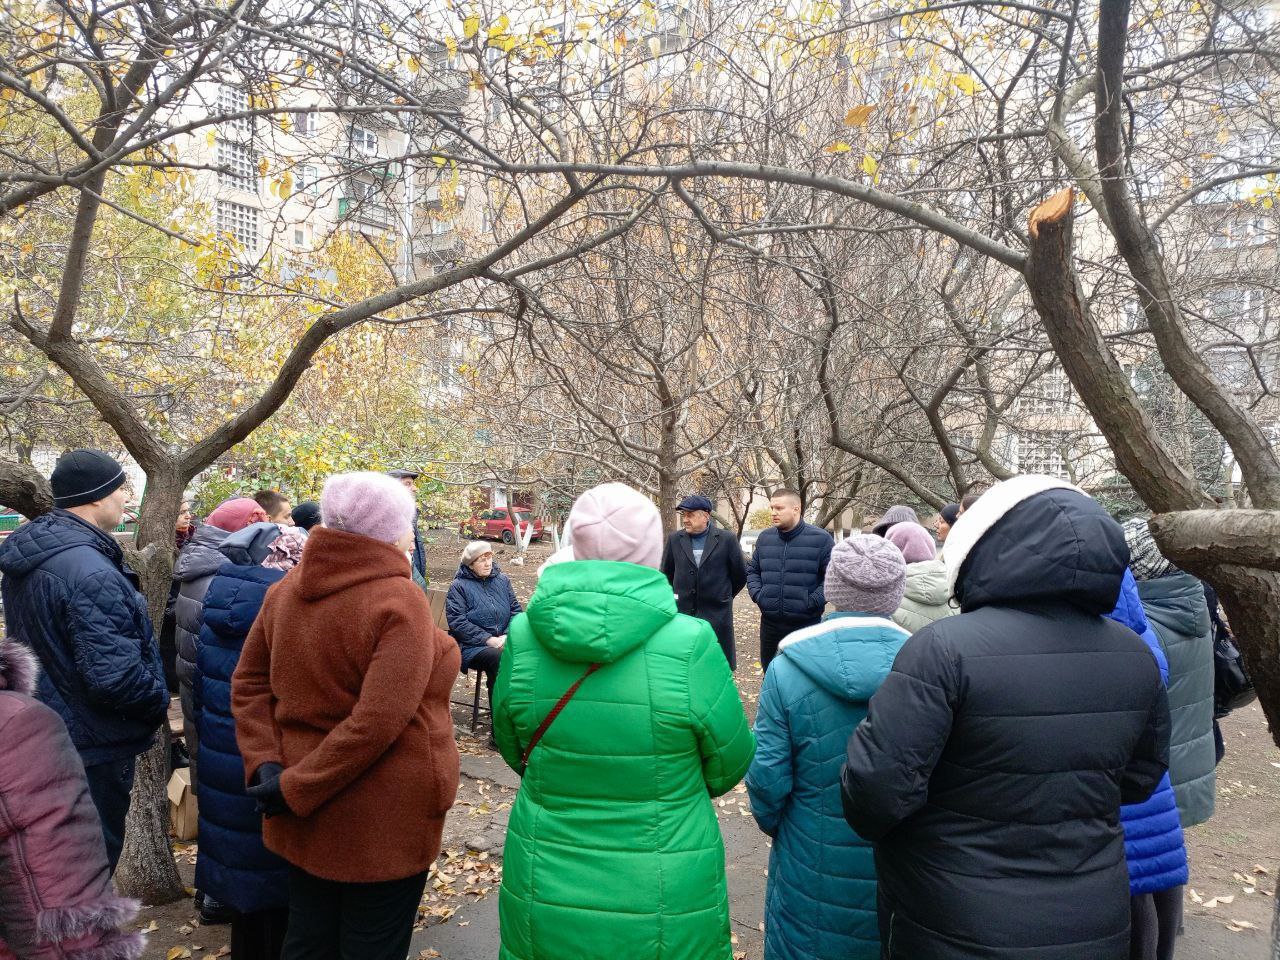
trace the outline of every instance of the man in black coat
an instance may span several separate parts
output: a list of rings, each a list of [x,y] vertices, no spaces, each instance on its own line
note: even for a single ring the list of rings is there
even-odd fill
[[[706,497],[694,495],[684,498],[676,508],[681,512],[683,529],[668,536],[661,562],[661,570],[673,586],[679,612],[706,620],[712,627],[732,670],[736,668],[736,651],[733,622],[733,600],[746,584],[746,566],[739,543],[730,533],[710,524],[712,504]]]
[[[770,496],[770,509],[773,525],[759,534],[747,574],[747,586],[752,600],[761,610],[760,643],[761,666],[766,670],[776,653],[779,644],[789,633],[820,622],[825,607],[824,578],[834,541],[829,532],[804,522],[802,499],[797,491],[781,487]]]
[[[425,581],[429,582],[426,563],[425,550],[420,528],[420,511],[417,506],[417,481],[420,475],[419,471],[403,468],[398,468],[386,472],[388,476],[398,480],[413,494],[415,502],[415,511],[413,523],[414,547],[410,561],[413,568]]]
[[[1168,764],[1169,711],[1157,663],[1138,635],[1102,615],[1114,608],[1129,557],[1122,530],[1095,501],[1076,488],[1046,476],[1019,476],[990,490],[957,521],[943,553],[960,615],[934,622],[907,640],[851,740],[842,777],[843,813],[853,829],[876,845],[881,937],[887,960],[1125,960],[1129,955],[1130,889],[1118,808],[1148,799]]]

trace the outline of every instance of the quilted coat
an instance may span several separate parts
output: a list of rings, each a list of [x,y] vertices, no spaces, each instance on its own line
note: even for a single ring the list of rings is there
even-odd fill
[[[0,545],[3,600],[8,633],[31,647],[42,667],[36,695],[62,718],[85,766],[133,757],[145,751],[166,714],[169,699],[158,649],[136,575],[125,565],[121,548],[115,538],[66,511],[55,510],[20,527]]]
[[[1167,771],[1152,795],[1144,802],[1122,806],[1121,815],[1131,895],[1152,893],[1183,885],[1188,881],[1188,862],[1177,806]],[[1130,628],[1144,640],[1159,664],[1162,678],[1167,682],[1168,670],[1166,660],[1157,638],[1145,617],[1132,574],[1126,571],[1117,605],[1110,618]]]
[[[119,930],[137,915],[139,903],[114,895],[100,821],[92,801],[81,761],[58,714],[32,697],[38,669],[33,654],[12,640],[0,640],[0,773],[0,960],[133,960],[141,955],[146,942],[140,933]]]
[[[1151,580],[1139,580],[1137,587],[1146,616],[1156,633],[1168,662],[1168,695],[1171,717],[1169,772],[1184,828],[1207,821],[1214,813],[1216,756],[1213,733],[1214,661],[1212,629],[1201,582],[1190,574],[1180,572]]]
[[[906,580],[904,597],[898,609],[892,616],[893,621],[911,633],[915,633],[934,621],[959,613],[958,609],[951,605],[945,565],[941,558],[908,564],[906,568]]]
[[[199,795],[199,846],[195,880],[195,887],[242,914],[288,906],[288,875],[286,862],[266,849],[262,837],[262,818],[256,809],[256,801],[246,794],[244,766],[236,740],[236,730],[231,708],[232,678],[246,638],[263,603],[268,588],[286,575],[281,570],[225,563],[212,580],[205,595],[195,682],[195,719],[200,732]]]
[[[775,620],[803,622],[814,622],[820,618],[825,607],[824,578],[834,541],[829,532],[802,521],[789,531],[781,532],[775,527],[767,528],[758,536],[752,558],[747,568],[747,589],[752,600],[759,608],[763,616]]]
[[[267,848],[313,876],[344,883],[369,883],[404,879],[427,870],[438,857],[445,815],[456,797],[460,765],[448,700],[461,662],[455,641],[433,625],[427,596],[412,581],[407,557],[390,544],[334,528],[315,527],[308,536],[300,563],[269,591],[247,637],[232,679],[232,709],[247,782],[265,762],[278,763],[285,769],[278,783],[290,813],[267,818],[262,829]]]
[[[488,578],[479,578],[469,566],[461,565],[449,588],[446,599],[446,614],[450,635],[457,640],[461,652],[463,672],[469,669],[471,661],[479,650],[484,649],[488,638],[505,634],[512,618],[522,610],[509,579],[495,563]]]
[[[746,773],[755,745],[727,662],[708,623],[678,613],[670,584],[658,570],[623,562],[584,559],[545,567],[527,612],[513,619],[493,695],[495,736],[505,761],[519,771],[524,749],[548,712],[593,662],[603,666],[585,680],[533,751],[509,820],[500,903],[501,960],[730,960],[732,954],[723,844],[711,798],[729,791]]]
[[[764,681],[754,728],[758,748],[746,780],[755,819],[772,840],[766,896],[764,957],[768,960],[877,960],[880,954],[874,857],[871,844],[857,836],[843,818],[838,786],[847,740],[866,713],[867,702],[889,673],[895,656],[909,634],[899,626],[878,616],[835,612],[818,625],[797,631],[784,639]]]
[[[1148,799],[1166,770],[1169,711],[1157,663],[1139,636],[1103,616],[1116,606],[1129,554],[1121,529],[1097,503],[1077,489],[1050,478],[1023,475],[995,486],[961,517],[948,536],[945,558],[961,613],[930,624],[907,640],[851,740],[841,781],[845,815],[857,833],[875,844],[885,960],[1125,960],[1129,957],[1130,903],[1120,806]]]
[[[198,792],[199,731],[195,720],[193,683],[197,654],[197,642],[201,627],[201,615],[205,594],[215,573],[228,559],[217,549],[230,533],[212,525],[204,524],[199,526],[193,538],[183,549],[175,563],[173,577],[179,591],[174,604],[176,650],[176,665],[184,724],[184,738],[192,766],[192,779]]]

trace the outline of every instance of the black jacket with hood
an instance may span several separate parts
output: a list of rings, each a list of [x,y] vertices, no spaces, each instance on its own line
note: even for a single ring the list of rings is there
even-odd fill
[[[1092,498],[1048,477],[1022,476],[991,489],[953,528],[944,553],[960,614],[929,625],[906,642],[849,746],[841,785],[846,819],[859,834],[876,843],[882,944],[892,960],[1125,960],[1129,954],[1129,885],[1118,808],[1147,799],[1167,768],[1169,715],[1158,666],[1140,637],[1105,616],[1116,602],[1129,555],[1121,530]]]

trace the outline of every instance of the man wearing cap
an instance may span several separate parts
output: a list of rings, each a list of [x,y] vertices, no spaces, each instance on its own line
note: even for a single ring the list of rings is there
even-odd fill
[[[121,548],[110,532],[121,522],[128,493],[124,471],[116,461],[100,450],[80,449],[62,455],[50,477],[55,509],[16,530],[0,547],[3,604],[9,633],[31,647],[42,664],[36,695],[61,716],[85,766],[90,792],[101,820],[110,865],[113,871],[120,855],[136,757],[148,749],[157,729],[165,719],[169,701],[162,664],[137,576],[125,565]]]
[[[678,504],[683,529],[668,536],[661,561],[661,570],[673,586],[679,612],[703,619],[711,625],[731,668],[736,670],[736,651],[732,611],[734,598],[746,585],[747,575],[743,554],[735,538],[726,531],[710,524],[712,504],[705,496],[693,495],[685,498]]]
[[[410,469],[398,468],[387,471],[387,475],[398,480],[414,495],[415,505],[415,511],[413,525],[414,547],[411,559],[411,565],[423,579],[424,583],[429,583],[426,564],[425,549],[420,532],[419,523],[419,516],[420,512],[417,506],[416,482],[421,473]]]

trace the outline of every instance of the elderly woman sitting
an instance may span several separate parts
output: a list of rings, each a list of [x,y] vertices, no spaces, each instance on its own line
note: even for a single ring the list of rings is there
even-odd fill
[[[502,649],[510,620],[523,609],[516,597],[509,579],[496,565],[491,547],[486,542],[470,542],[462,552],[460,567],[447,593],[446,610],[449,631],[461,648],[461,668],[464,672],[473,669],[484,671],[491,694],[498,669]]]

